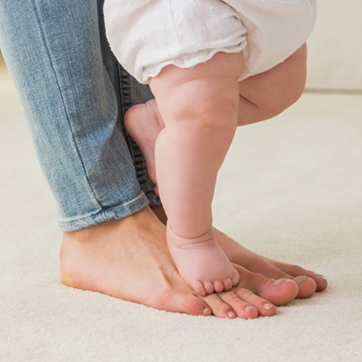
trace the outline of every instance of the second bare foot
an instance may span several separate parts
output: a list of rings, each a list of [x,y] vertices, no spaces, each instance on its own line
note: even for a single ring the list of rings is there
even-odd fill
[[[157,107],[155,100],[151,100],[143,104],[139,104],[132,107],[126,113],[124,121],[125,126],[128,132],[140,148],[145,158],[149,175],[151,180],[156,186],[155,190],[158,195],[155,165],[155,146],[156,140],[160,132],[164,127],[162,119]]]
[[[74,232],[64,234],[61,252],[61,271],[64,284],[71,287],[92,291],[99,292],[125,300],[141,304],[161,310],[199,315],[210,315],[211,311],[207,304],[195,295],[180,277],[172,261],[152,242],[161,238],[165,239],[165,229],[150,209],[146,208],[137,213],[126,218],[98,225]]]
[[[324,290],[328,284],[324,276],[303,268],[299,266],[272,260],[257,254],[244,247],[225,234],[215,228],[214,229],[218,243],[228,257],[230,261],[243,267],[250,272],[257,273],[269,278],[281,281],[286,280],[292,280],[297,284],[298,288],[297,298],[306,298],[310,297],[316,292]],[[274,299],[273,300],[275,304],[284,304],[283,297],[279,302]],[[270,294],[264,294],[265,297],[270,296]]]

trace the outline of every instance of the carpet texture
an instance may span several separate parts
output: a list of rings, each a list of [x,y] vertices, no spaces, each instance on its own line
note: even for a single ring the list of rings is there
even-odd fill
[[[362,361],[362,137],[362,96],[305,94],[295,106],[273,120],[239,129],[227,159],[220,172],[214,204],[215,225],[246,246],[266,256],[301,265],[326,276],[329,282],[328,289],[307,300],[298,300],[279,308],[277,316],[252,320],[224,320],[213,317],[196,317],[160,311],[95,293],[68,288],[61,283],[59,268],[59,252],[61,233],[57,230],[55,203],[41,173],[15,91],[6,73],[0,73],[0,355],[0,361],[123,361],[127,362],[154,361],[244,361],[294,361]]]

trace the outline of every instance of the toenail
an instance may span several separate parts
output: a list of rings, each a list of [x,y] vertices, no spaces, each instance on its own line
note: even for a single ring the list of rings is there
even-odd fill
[[[269,303],[265,303],[264,306],[265,309],[268,310],[272,309],[273,307],[273,305]]]
[[[247,306],[245,309],[246,312],[251,312],[249,311],[255,310],[255,308],[251,306]]]
[[[293,279],[293,280],[296,284],[300,284],[306,281],[309,278],[306,276],[299,276]]]
[[[289,279],[280,279],[275,281],[274,281],[273,285],[276,286],[281,284],[287,281]]]
[[[210,315],[211,313],[210,309],[208,308],[204,308],[203,313],[205,315]]]
[[[230,311],[227,313],[229,318],[235,318],[236,316],[236,314],[234,312]]]
[[[322,275],[317,275],[318,278],[324,281],[326,281],[326,278]]]

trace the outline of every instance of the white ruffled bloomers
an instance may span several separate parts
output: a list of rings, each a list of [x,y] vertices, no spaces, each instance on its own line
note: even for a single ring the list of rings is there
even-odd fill
[[[147,83],[148,78],[157,76],[163,67],[172,64],[182,68],[188,68],[207,61],[217,52],[236,53],[242,51],[243,61],[243,69],[240,80],[268,70],[282,62],[304,44],[312,32],[316,18],[316,0],[141,0],[105,0],[104,11],[107,35],[111,48],[121,65],[141,83]]]

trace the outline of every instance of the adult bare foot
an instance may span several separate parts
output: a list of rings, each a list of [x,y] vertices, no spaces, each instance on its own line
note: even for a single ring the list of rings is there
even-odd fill
[[[193,315],[210,315],[211,311],[207,304],[195,295],[191,289],[181,279],[173,263],[151,240],[164,237],[165,231],[163,226],[150,210],[146,208],[137,213],[126,218],[98,225],[70,233],[64,233],[61,251],[61,271],[64,284],[71,287],[98,292],[158,309],[167,311],[185,313]]]
[[[148,207],[139,212],[126,218],[95,226],[71,233],[64,233],[61,251],[61,271],[64,284],[76,288],[104,293],[121,299],[138,303],[161,310],[199,315],[208,315],[213,314],[217,317],[226,318],[255,318],[259,316],[273,316],[276,312],[276,308],[265,298],[257,296],[245,289],[235,288],[220,298],[216,295],[202,299],[182,280],[168,254],[165,235],[166,231],[164,226]],[[159,246],[165,247],[166,254]],[[250,284],[258,284],[257,279]]]
[[[298,298],[306,298],[312,296],[315,291],[323,291],[328,285],[327,281],[323,276],[295,265],[293,265],[272,260],[257,254],[244,247],[220,231],[214,228],[217,240],[220,246],[228,257],[230,261],[247,269],[248,271],[261,274],[266,277],[280,280],[285,279],[289,279],[298,284]]]

